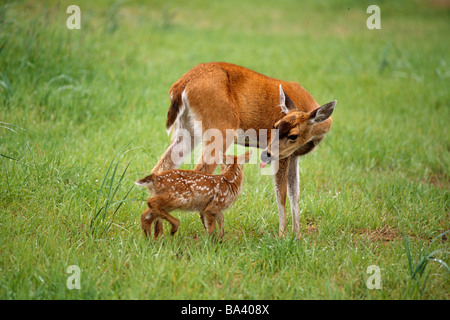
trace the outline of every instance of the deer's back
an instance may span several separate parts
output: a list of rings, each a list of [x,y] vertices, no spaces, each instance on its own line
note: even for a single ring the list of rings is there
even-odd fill
[[[228,207],[234,200],[233,194],[230,194],[229,187],[223,177],[218,175],[211,175],[195,171],[183,170],[169,170],[167,174],[160,175],[155,178],[152,190],[153,196],[159,196],[166,200],[166,209],[170,210],[179,209],[197,211],[201,211],[209,205],[218,209]]]
[[[274,122],[280,119],[284,115],[279,107],[279,88],[280,84],[299,109],[303,111],[311,111],[319,106],[310,94],[302,87],[298,83],[279,80],[237,65],[221,62],[212,62],[197,65],[175,82],[169,91],[172,97],[181,97],[182,92],[186,89],[191,109],[202,119],[222,117],[225,122],[237,124],[236,126],[245,130],[252,129],[269,129],[273,127]]]

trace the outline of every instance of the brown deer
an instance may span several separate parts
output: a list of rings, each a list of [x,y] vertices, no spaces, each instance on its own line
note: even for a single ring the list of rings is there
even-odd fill
[[[211,152],[204,152],[194,170],[211,174],[217,166],[217,161],[210,160],[217,157],[216,149],[224,154],[232,142],[264,149],[261,155],[261,167],[273,161],[278,164],[274,168],[274,178],[279,217],[279,237],[284,236],[286,224],[285,202],[288,195],[290,200],[293,219],[293,231],[297,237],[301,237],[298,205],[299,197],[299,180],[298,165],[299,157],[311,152],[322,140],[329,131],[332,123],[331,115],[336,104],[336,100],[320,106],[308,92],[296,82],[288,82],[275,79],[242,67],[227,63],[213,62],[198,65],[189,71],[171,86],[169,91],[171,102],[167,117],[166,129],[174,131],[171,144],[153,169],[152,173],[158,173],[177,167],[201,140],[202,134],[212,129],[221,132],[224,137],[230,128],[235,131],[234,139],[211,140],[203,141],[205,148],[215,143],[217,147]],[[252,130],[259,130],[253,135],[245,135]]]
[[[243,181],[243,164],[249,162],[252,152],[251,150],[238,157],[224,154],[221,175],[216,175],[203,173],[198,171],[173,169],[158,174],[154,173],[135,182],[137,185],[147,187],[152,195],[147,201],[148,209],[141,215],[141,226],[146,236],[151,236],[151,229],[154,222],[154,237],[156,238],[163,233],[162,219],[167,220],[172,225],[171,230],[172,235],[177,231],[180,224],[179,220],[169,214],[170,211],[178,209],[189,211],[199,211],[204,226],[209,234],[214,232],[217,222],[219,229],[219,237],[222,238],[224,234],[224,219],[223,212],[232,205],[240,193]]]

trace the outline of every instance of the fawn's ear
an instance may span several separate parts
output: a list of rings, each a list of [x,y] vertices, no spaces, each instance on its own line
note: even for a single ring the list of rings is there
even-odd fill
[[[219,150],[219,155],[221,155],[222,160],[222,164],[226,164],[227,162],[227,155],[223,153],[220,151]]]
[[[228,165],[236,163],[236,156],[232,155],[223,154],[221,151],[220,154],[222,154],[222,164],[224,165]]]
[[[287,114],[290,110],[297,110],[297,108],[293,101],[290,98],[284,91],[281,85],[281,83],[279,86],[280,102],[279,106],[281,107],[283,113]]]
[[[309,121],[315,124],[321,123],[330,117],[334,110],[334,108],[337,102],[338,101],[334,100],[310,112],[310,117]]]
[[[237,159],[237,163],[240,164],[247,163],[249,162],[253,152],[253,150],[249,150],[244,154],[240,155]]]

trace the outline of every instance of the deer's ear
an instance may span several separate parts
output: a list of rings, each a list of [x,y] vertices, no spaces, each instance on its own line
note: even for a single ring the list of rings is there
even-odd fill
[[[321,123],[330,117],[334,110],[334,108],[337,102],[338,101],[334,100],[314,110],[310,113],[310,117],[309,121],[315,124]]]
[[[284,91],[280,83],[279,87],[280,103],[279,105],[283,113],[287,114],[290,110],[296,110],[297,108],[294,103],[290,98]]]
[[[274,124],[274,129],[278,129],[278,128],[280,124],[282,119],[281,119]]]

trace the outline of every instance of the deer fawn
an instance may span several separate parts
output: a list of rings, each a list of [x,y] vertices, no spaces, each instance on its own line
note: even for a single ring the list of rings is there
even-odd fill
[[[221,175],[208,174],[196,171],[172,169],[158,174],[154,173],[135,182],[137,185],[147,187],[153,196],[147,200],[148,209],[141,215],[141,226],[146,236],[150,236],[152,224],[155,223],[154,230],[154,237],[156,238],[163,233],[162,219],[166,219],[172,225],[171,230],[172,236],[178,229],[180,221],[167,212],[177,209],[189,211],[199,211],[204,226],[209,234],[214,232],[217,222],[219,229],[219,237],[222,238],[224,234],[224,220],[223,211],[232,205],[240,193],[243,180],[243,164],[249,162],[252,152],[251,150],[238,157],[224,154]]]
[[[179,166],[184,158],[193,150],[200,140],[201,135],[207,130],[212,129],[219,130],[225,137],[227,129],[233,129],[236,133],[240,131],[259,130],[253,139],[242,139],[236,134],[234,141],[224,140],[219,151],[225,153],[232,142],[264,149],[261,155],[261,167],[275,160],[278,165],[274,174],[274,178],[279,217],[279,237],[284,235],[286,224],[285,201],[289,197],[293,219],[293,232],[300,238],[300,228],[298,203],[299,199],[299,178],[298,167],[299,157],[311,152],[321,141],[329,131],[332,123],[331,115],[336,104],[335,100],[320,107],[311,95],[298,83],[278,80],[239,66],[227,63],[214,62],[198,65],[189,71],[173,84],[169,91],[171,102],[167,117],[166,128],[173,131],[173,141],[151,172],[156,174]],[[208,154],[204,152],[194,170],[212,174],[218,163],[208,159],[215,156],[214,152]],[[187,130],[192,139],[184,139],[180,132]],[[207,141],[203,144],[208,147],[213,141]],[[174,154],[181,155],[174,161]],[[200,122],[201,130],[195,125]],[[272,135],[272,131],[277,133]]]

